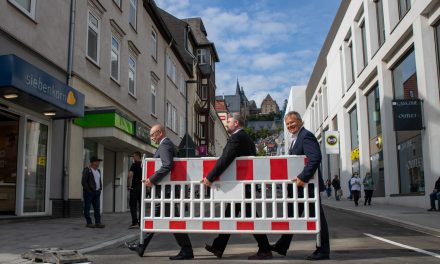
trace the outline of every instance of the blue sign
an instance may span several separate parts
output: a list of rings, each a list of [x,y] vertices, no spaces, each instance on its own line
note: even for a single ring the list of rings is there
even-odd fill
[[[74,116],[84,116],[84,95],[76,90],[20,58],[14,55],[4,55],[0,57],[0,87],[13,87],[20,91],[24,92],[33,96],[61,109],[71,113]]]

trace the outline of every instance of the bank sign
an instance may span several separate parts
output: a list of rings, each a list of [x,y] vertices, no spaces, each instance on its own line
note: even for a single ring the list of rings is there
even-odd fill
[[[394,130],[399,131],[422,130],[423,128],[422,119],[421,100],[417,99],[403,99],[399,100],[393,100],[392,103],[393,107],[394,125]]]
[[[0,87],[12,87],[22,92],[29,94],[54,106],[69,112],[74,116],[84,116],[84,95],[50,75],[22,59],[14,55],[4,55],[0,57]]]

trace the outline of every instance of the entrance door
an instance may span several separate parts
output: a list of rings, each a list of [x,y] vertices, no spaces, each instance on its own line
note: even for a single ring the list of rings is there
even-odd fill
[[[0,214],[8,214],[15,215],[16,199],[17,168],[18,147],[19,131],[19,118],[16,116],[0,110]]]
[[[103,162],[104,166],[103,177],[103,212],[115,212],[115,187],[114,189],[115,175],[116,153],[105,148],[104,153],[104,157]]]

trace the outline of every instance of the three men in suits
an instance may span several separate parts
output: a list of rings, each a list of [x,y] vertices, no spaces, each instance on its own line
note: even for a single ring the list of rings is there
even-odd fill
[[[239,114],[233,114],[228,117],[226,126],[227,132],[231,135],[228,140],[226,145],[224,148],[221,156],[217,161],[213,169],[208,174],[206,178],[202,182],[208,187],[212,185],[216,178],[224,172],[229,165],[233,162],[236,157],[245,156],[256,156],[256,151],[255,144],[242,128],[244,125],[244,120]],[[258,243],[259,251],[255,254],[247,258],[253,260],[268,259],[272,258],[271,248],[266,235],[260,234],[255,234],[254,236]],[[205,249],[215,255],[216,257],[221,258],[228,242],[230,234],[221,234],[214,240],[212,245],[206,245]],[[225,211],[230,211],[228,207]]]
[[[84,168],[82,174],[82,179],[81,181],[83,189],[84,209],[84,216],[86,220],[86,227],[91,228],[103,228],[106,226],[101,223],[100,202],[100,198],[102,189],[102,177],[101,172],[99,169],[100,162],[103,161],[95,156],[90,158],[90,165]],[[92,205],[94,210],[95,225],[93,224],[90,215],[90,211]]]
[[[319,143],[314,135],[303,127],[303,122],[299,113],[292,111],[285,114],[285,123],[288,130],[292,135],[292,143],[289,149],[289,155],[307,155],[308,161],[303,170],[294,180],[301,189],[314,175],[317,169],[318,170],[319,182],[319,188],[320,192],[326,190],[319,166],[322,158]],[[321,203],[320,204],[321,243],[321,246],[316,248],[316,250],[306,259],[313,260],[318,260],[329,259],[330,250],[329,237],[329,233],[327,223]],[[272,250],[282,255],[286,255],[288,249],[290,245],[293,236],[285,234],[272,246]],[[301,215],[304,208],[300,208],[299,213]]]
[[[166,137],[165,131],[165,127],[159,124],[152,127],[150,131],[150,137],[152,141],[159,145],[153,157],[154,158],[160,158],[162,163],[161,167],[148,179],[144,180],[144,184],[149,187],[156,185],[171,171],[173,164],[173,159],[176,155],[175,151],[175,147],[171,140]],[[181,248],[180,252],[175,256],[170,257],[170,260],[181,260],[192,259],[194,258],[192,246],[188,234],[175,233],[174,236],[177,242]],[[149,233],[144,240],[144,243],[137,246],[136,250],[140,256],[142,256],[149,242],[153,236],[153,233]]]

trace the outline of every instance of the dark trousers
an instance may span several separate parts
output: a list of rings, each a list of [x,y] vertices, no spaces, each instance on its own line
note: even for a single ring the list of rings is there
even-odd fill
[[[189,237],[188,234],[182,233],[174,233],[174,238],[175,236],[176,241],[181,248],[180,252],[184,254],[185,255],[192,255],[193,253],[192,245]],[[143,247],[146,248],[153,237],[155,233],[147,233],[145,237],[143,243]],[[160,206],[156,206],[155,209],[155,216],[158,217],[160,216]],[[156,198],[159,198],[158,194],[156,192]],[[149,194],[147,191],[147,198]]]
[[[101,191],[95,191],[91,192],[83,191],[84,205],[84,216],[86,220],[87,224],[92,224],[92,220],[90,215],[90,211],[92,205],[93,206],[94,212],[95,224],[101,224],[100,203],[100,197]]]
[[[438,192],[432,192],[430,195],[431,208],[434,209],[436,208],[435,204],[435,200],[438,200],[439,206],[439,211],[440,209],[440,191]]]
[[[365,194],[365,200],[364,204],[365,206],[368,202],[368,205],[371,205],[371,201],[373,193],[373,190],[364,190]]]
[[[321,232],[320,230],[321,238],[321,245],[320,247],[316,246],[316,251],[321,253],[324,254],[329,254],[330,252],[329,232],[327,223],[321,202],[321,198],[319,196],[320,204],[320,226]],[[282,235],[280,239],[276,242],[274,246],[281,251],[286,251],[289,249],[291,241],[294,235],[290,234],[284,234],[286,235]],[[298,215],[302,215],[304,208],[304,206],[299,206],[298,209]]]
[[[258,244],[258,248],[259,248],[258,252],[261,253],[266,253],[271,251],[271,249],[267,236],[264,234],[255,234],[253,235]],[[227,245],[229,239],[231,235],[229,234],[219,234],[214,240],[212,246],[214,248],[219,251],[224,252],[225,249]],[[230,217],[230,203],[226,208],[225,217]],[[237,216],[240,212],[240,208],[236,208],[235,213]],[[250,213],[249,207],[247,211],[245,212]]]
[[[141,199],[141,190],[142,192],[141,186],[137,187],[136,187],[131,190],[130,189],[129,201],[129,205],[131,214],[132,222],[133,225],[138,224],[140,223]]]
[[[353,196],[354,201],[356,206],[358,205],[358,203],[360,196],[360,191],[358,190],[352,190],[351,192]]]

